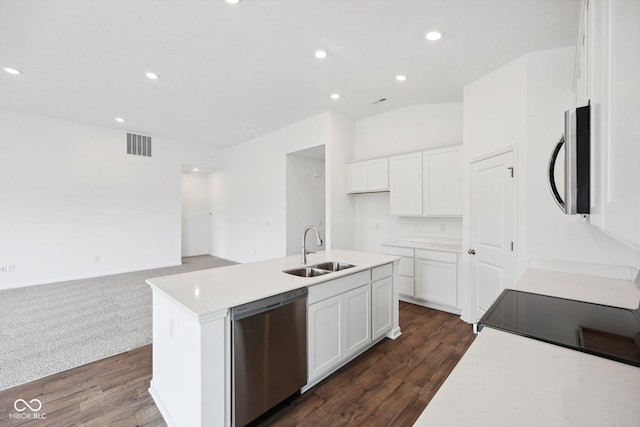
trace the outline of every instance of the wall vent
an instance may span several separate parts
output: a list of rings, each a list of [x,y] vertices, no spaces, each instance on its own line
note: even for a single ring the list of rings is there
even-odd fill
[[[131,133],[127,133],[127,153],[132,155],[136,155],[150,157],[152,156],[152,138],[149,136],[140,135]]]

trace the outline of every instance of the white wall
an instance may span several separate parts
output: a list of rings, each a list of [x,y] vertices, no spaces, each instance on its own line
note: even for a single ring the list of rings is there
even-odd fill
[[[460,145],[462,141],[462,104],[458,103],[451,104],[437,104],[415,105],[405,107],[359,120],[355,124],[355,156],[357,160],[405,152],[416,151],[448,145]]]
[[[354,151],[355,128],[353,121],[330,111],[329,116],[330,135],[329,142],[326,146],[326,162],[327,208],[326,217],[327,225],[326,248],[355,249],[355,201],[346,194],[346,161],[353,159]]]
[[[462,104],[434,104],[409,106],[360,120],[355,123],[355,160],[433,148],[448,145],[460,145],[462,141]],[[349,196],[355,201],[356,220],[355,225],[355,233],[356,249],[364,251],[381,252],[381,243],[408,236],[447,238],[460,239],[462,234],[462,218],[404,218],[390,215],[390,199],[389,192],[384,193],[358,194]],[[445,231],[441,231],[441,224],[445,225]]]
[[[153,137],[153,158],[126,155],[126,131],[103,128],[8,111],[0,109],[0,195],[2,202],[0,213],[0,265],[15,265],[15,271],[0,274],[0,289],[63,280],[180,264],[180,185],[180,163],[199,164],[220,168],[223,160],[219,152],[191,144]]]
[[[528,54],[473,82],[464,88],[464,157],[466,162],[485,154],[509,146],[514,146],[517,154],[516,173],[518,177],[518,231],[517,236],[518,258],[518,277],[526,268],[531,258],[537,258],[614,265],[637,266],[640,260],[637,253],[620,244],[574,216],[567,216],[561,213],[553,201],[546,183],[546,172],[549,155],[563,132],[563,111],[573,106],[575,102],[572,81],[574,61],[574,48],[564,48]],[[469,216],[469,180],[467,167],[465,175],[465,216]],[[463,247],[468,247],[470,233],[466,222],[463,228]],[[468,277],[463,282],[468,286]]]
[[[195,173],[182,173],[181,186],[181,254],[183,257],[188,256],[201,255],[210,253],[210,242],[212,238],[210,230],[210,216],[208,176],[204,173],[193,172]]]
[[[286,255],[286,154],[324,144],[326,151],[327,212],[333,215],[343,215],[343,222],[334,223],[333,231],[330,225],[330,218],[327,218],[327,235],[325,240],[327,248],[336,239],[331,233],[341,233],[340,224],[347,224],[352,235],[353,214],[344,209],[341,197],[344,192],[344,178],[334,174],[339,163],[344,170],[343,150],[352,150],[353,140],[349,140],[348,129],[348,120],[332,113],[326,112],[230,148],[226,152],[226,170],[212,174],[211,181],[215,227],[212,248],[214,255],[241,262],[248,262]],[[334,196],[335,189],[340,186],[342,194]]]
[[[287,231],[287,255],[301,254],[302,234],[307,226],[315,226],[323,240],[326,240],[325,216],[326,206],[325,161],[301,156],[297,154],[289,154],[287,158],[287,211],[286,215]],[[315,237],[311,236],[307,240],[307,250],[314,251],[323,250],[323,247],[318,247]]]

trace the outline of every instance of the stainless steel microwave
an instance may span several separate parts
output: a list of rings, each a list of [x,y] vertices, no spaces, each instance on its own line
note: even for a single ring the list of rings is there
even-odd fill
[[[580,214],[588,215],[590,211],[590,105],[566,111],[564,116],[565,120],[565,132],[555,147],[550,158],[548,166],[548,182],[553,198],[563,212],[570,215]],[[564,199],[560,194],[556,184],[555,175],[556,161],[563,146],[565,154],[564,169]]]

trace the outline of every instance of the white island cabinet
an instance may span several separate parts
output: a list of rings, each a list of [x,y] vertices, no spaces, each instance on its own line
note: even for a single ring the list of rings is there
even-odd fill
[[[309,287],[308,307],[308,382],[306,389],[311,387],[361,353],[383,337],[393,329],[393,311],[394,307],[393,288],[393,268],[391,263]]]
[[[311,278],[304,278],[284,273],[283,270],[299,267],[299,257],[295,256],[247,264],[242,264],[151,279],[147,280],[153,290],[153,374],[149,391],[169,426],[231,426],[231,376],[230,361],[231,349],[229,308],[303,287],[309,288],[308,309],[308,322],[309,376],[305,391],[322,378],[348,362],[384,337],[395,338],[400,335],[397,294],[393,290],[393,266],[400,258],[393,256],[343,250],[329,250],[308,256],[308,264],[336,261],[354,264],[351,268]]]

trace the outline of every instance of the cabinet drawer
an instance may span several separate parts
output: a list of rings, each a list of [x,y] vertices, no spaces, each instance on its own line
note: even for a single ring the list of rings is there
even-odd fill
[[[409,258],[403,257],[400,261],[398,267],[398,271],[397,271],[399,275],[413,278],[414,276],[414,258]]]
[[[399,294],[403,294],[409,296],[414,296],[414,278],[410,277],[402,276],[398,276],[394,278],[394,284],[396,289]]]
[[[414,257],[414,249],[404,247],[388,246],[382,245],[382,252],[383,254],[399,256],[407,257],[412,258]]]
[[[366,270],[361,272],[342,277],[315,285],[308,287],[308,305],[310,305],[317,302],[349,291],[363,285],[368,284],[371,280],[371,270]]]
[[[428,250],[416,250],[415,257],[421,259],[427,259],[446,262],[457,263],[457,253],[451,252],[447,252]]]
[[[385,265],[373,268],[372,271],[372,281],[374,281],[387,277],[391,276],[393,273],[393,268],[391,263]]]

